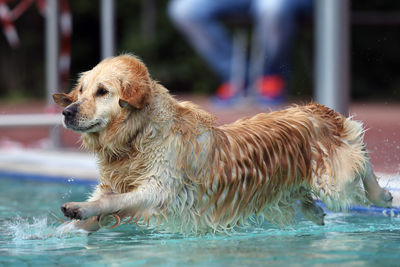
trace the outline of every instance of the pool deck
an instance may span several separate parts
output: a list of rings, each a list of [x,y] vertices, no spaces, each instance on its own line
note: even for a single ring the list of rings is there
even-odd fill
[[[96,164],[96,160],[94,156],[84,152],[80,149],[79,136],[69,131],[62,130],[62,136],[61,141],[62,149],[46,149],[46,137],[48,132],[46,128],[31,127],[27,129],[23,128],[15,128],[0,129],[0,176],[7,177],[23,177],[41,180],[60,181],[73,180],[79,182],[91,184],[96,183],[99,175]],[[379,103],[351,103],[350,114],[357,120],[362,121],[368,130],[365,135],[365,140],[375,171],[383,178],[379,181],[383,186],[391,188],[396,192],[395,201],[395,206],[400,207],[400,179],[399,175],[400,167],[400,103],[395,104]],[[179,99],[192,101],[203,107],[217,116],[217,124],[223,124],[232,122],[237,119],[246,116],[250,116],[268,110],[264,107],[243,103],[239,106],[222,107],[214,105],[207,97],[187,95],[178,97]],[[43,103],[34,103],[28,104],[24,103],[20,105],[1,105],[0,114],[33,113],[45,113],[49,111],[44,108]],[[274,109],[279,109],[285,106],[281,106]]]
[[[7,177],[20,177],[28,179],[30,177],[33,179],[58,182],[69,181],[73,180],[77,182],[88,183],[96,183],[99,175],[95,157],[88,153],[73,151],[47,150],[38,149],[4,148],[0,150],[0,176]]]

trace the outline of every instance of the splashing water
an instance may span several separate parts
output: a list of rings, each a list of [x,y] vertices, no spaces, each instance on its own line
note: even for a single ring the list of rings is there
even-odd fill
[[[76,229],[70,222],[66,222],[60,225],[58,221],[51,221],[51,219],[47,217],[43,217],[23,218],[19,216],[10,220],[4,223],[5,232],[12,236],[13,241],[28,240],[43,240],[53,238],[69,238],[84,235],[88,235],[86,231],[80,229]]]
[[[22,240],[26,240],[45,239],[49,237],[56,227],[49,225],[47,217],[41,218],[23,218],[19,216],[14,218],[10,221],[5,223],[4,227],[13,237],[14,241]]]
[[[67,199],[71,196],[72,192],[71,189],[67,190],[66,192],[61,194],[61,199],[63,200]]]

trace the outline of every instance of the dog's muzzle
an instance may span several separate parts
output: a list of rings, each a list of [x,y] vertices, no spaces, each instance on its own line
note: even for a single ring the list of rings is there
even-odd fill
[[[70,125],[75,123],[78,111],[78,104],[73,104],[71,105],[70,105],[63,110],[62,113],[64,116],[64,120],[66,125]]]

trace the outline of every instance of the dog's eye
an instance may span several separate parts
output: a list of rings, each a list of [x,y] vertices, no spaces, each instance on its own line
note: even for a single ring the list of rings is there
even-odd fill
[[[99,87],[96,92],[96,96],[103,96],[107,94],[108,93],[108,89],[107,91],[104,87]]]

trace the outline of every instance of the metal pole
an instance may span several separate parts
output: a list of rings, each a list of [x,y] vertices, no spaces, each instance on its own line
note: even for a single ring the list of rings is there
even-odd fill
[[[46,100],[48,105],[53,103],[52,95],[58,91],[59,87],[58,57],[59,51],[59,43],[58,39],[59,35],[58,30],[58,0],[46,0],[46,36],[45,34],[46,49],[45,56],[46,54],[46,93],[47,91]]]
[[[101,57],[102,59],[113,56],[115,52],[115,41],[114,28],[115,30],[114,23],[114,0],[101,0]]]
[[[59,91],[59,49],[58,14],[59,6],[58,0],[46,0],[46,36],[45,34],[46,41],[46,53],[45,51],[46,59],[46,101],[48,106],[53,105],[52,95]],[[55,127],[50,128],[49,135],[51,148],[59,147],[60,143],[60,131],[59,127],[55,126]]]
[[[319,0],[315,1],[316,6],[315,10],[316,26],[316,62],[315,66],[316,80],[316,100],[320,103],[325,105],[344,115],[348,116],[348,110],[350,94],[349,87],[349,0]]]

